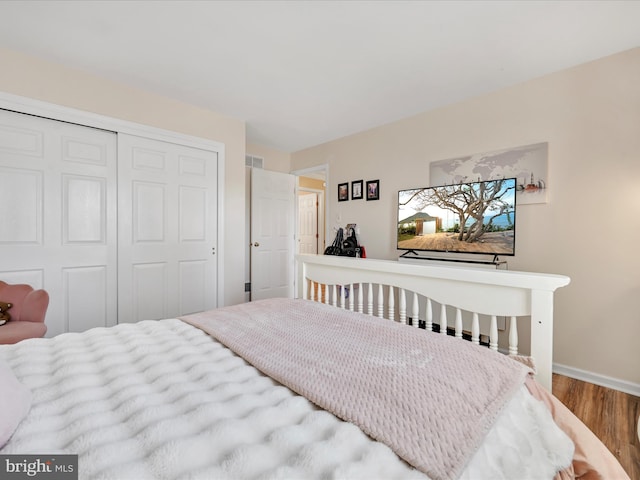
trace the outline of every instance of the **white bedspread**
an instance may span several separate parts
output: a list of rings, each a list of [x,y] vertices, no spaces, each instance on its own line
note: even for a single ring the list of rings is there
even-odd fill
[[[177,319],[120,325],[109,329],[96,329],[80,334],[66,334],[50,339],[35,339],[0,348],[0,354],[8,361],[18,378],[33,390],[33,408],[1,453],[40,454],[79,453],[80,478],[142,479],[151,478],[182,479],[190,478],[215,479],[267,478],[305,479],[320,478],[406,479],[426,477],[399,459],[388,447],[369,438],[356,427],[329,414],[265,376],[203,332]],[[554,471],[569,463],[573,447],[559,429],[555,428],[547,411],[522,388],[509,404],[461,478],[551,479]]]

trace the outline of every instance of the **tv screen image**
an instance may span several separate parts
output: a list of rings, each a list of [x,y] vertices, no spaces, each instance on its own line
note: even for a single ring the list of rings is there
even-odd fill
[[[502,179],[402,190],[398,194],[398,206],[397,249],[417,252],[422,251],[514,256],[515,252],[516,178]]]

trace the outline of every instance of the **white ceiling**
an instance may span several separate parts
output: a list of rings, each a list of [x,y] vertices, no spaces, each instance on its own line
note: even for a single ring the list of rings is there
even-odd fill
[[[0,1],[0,46],[48,59],[246,121],[248,142],[292,152],[521,82],[640,45],[640,1],[383,1],[42,1],[5,1]]]

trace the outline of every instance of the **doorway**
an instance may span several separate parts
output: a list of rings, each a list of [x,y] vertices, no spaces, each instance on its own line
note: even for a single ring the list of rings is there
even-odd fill
[[[315,168],[292,172],[297,178],[297,192],[298,196],[297,209],[297,225],[296,236],[297,244],[296,253],[311,254],[322,254],[326,246],[326,212],[327,166],[320,166]]]
[[[295,198],[290,197],[294,207],[291,211],[292,229],[290,238],[296,237],[295,245],[284,261],[294,263],[293,255],[297,253],[320,253],[324,252],[326,240],[326,210],[325,205],[326,179],[328,175],[328,166],[323,166],[297,171],[287,174],[271,172],[276,177],[292,177],[295,184]],[[265,269],[252,267],[256,255],[263,244],[256,236],[258,228],[254,225],[255,216],[267,218],[268,216],[254,210],[253,205],[267,205],[267,201],[255,202],[254,192],[255,188],[252,181],[254,170],[261,170],[262,166],[247,163],[245,181],[246,203],[245,232],[247,243],[245,250],[245,301],[257,300],[252,293],[256,287],[253,283],[257,281],[264,284],[262,290],[267,291],[269,282],[277,281],[278,275],[268,275],[269,272],[273,273],[273,268]],[[300,221],[301,210],[300,203],[304,197],[308,207],[306,215],[310,217],[306,223]],[[305,248],[301,248],[299,240],[303,236],[307,239]],[[280,292],[271,296],[283,296]],[[266,274],[260,276],[261,271]]]

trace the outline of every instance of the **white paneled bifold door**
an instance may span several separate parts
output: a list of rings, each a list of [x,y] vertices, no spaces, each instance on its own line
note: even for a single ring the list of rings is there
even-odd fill
[[[49,291],[50,303],[46,319],[49,336],[124,322],[171,317],[217,307],[217,152],[154,140],[9,111],[0,110],[0,279],[12,283],[25,283]]]
[[[125,322],[172,317],[213,308],[217,305],[216,292],[217,257],[215,252],[217,233],[217,153],[129,135],[118,134],[118,201],[119,205],[118,294],[119,322]]]
[[[117,249],[116,158],[116,133],[0,110],[0,250],[0,279],[10,283],[27,283],[36,288],[46,288],[50,295],[50,303],[47,315],[48,336],[68,331],[81,331],[92,327],[114,325],[117,321]]]

